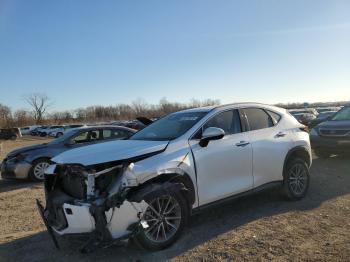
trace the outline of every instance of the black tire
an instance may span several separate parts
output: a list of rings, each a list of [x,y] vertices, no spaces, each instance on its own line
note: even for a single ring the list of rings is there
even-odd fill
[[[306,194],[308,190],[310,179],[309,168],[305,160],[298,158],[294,158],[289,160],[286,167],[284,171],[284,176],[283,187],[284,195],[290,200],[299,200],[303,198]]]
[[[61,132],[59,132],[56,134],[56,138],[58,138],[64,134]]]
[[[48,167],[49,163],[49,159],[45,158],[41,158],[32,162],[32,166],[29,172],[28,177],[31,181],[36,182],[40,182],[44,181],[44,176],[38,176],[38,174],[36,172],[36,167],[41,164],[45,163]]]
[[[153,231],[152,226],[156,229],[158,228],[157,224],[155,227],[150,223],[148,229],[144,229],[139,232],[133,239],[136,244],[141,247],[150,250],[161,250],[173,244],[180,235],[187,222],[189,215],[189,207],[187,202],[183,195],[179,192],[175,192],[171,190],[167,192],[161,191],[155,192],[152,196],[150,200],[146,200],[148,204],[152,203],[152,201],[156,201],[156,199],[161,199],[164,197],[165,200],[168,197],[173,200],[179,205],[179,209],[181,213],[181,219],[176,230],[170,238],[158,241],[154,241],[150,239],[150,233],[147,233],[147,230]],[[166,230],[165,228],[172,228],[167,224],[168,222],[166,218],[162,222],[158,223],[160,228],[160,224],[164,224],[162,228]],[[152,212],[149,206],[144,215],[143,219],[147,219],[147,212]],[[161,215],[164,217],[167,215],[163,214]],[[166,212],[168,208],[164,208]],[[174,225],[176,225],[174,221]],[[164,239],[164,233],[163,236]]]
[[[316,155],[317,156],[320,158],[324,158],[325,159],[330,157],[331,155],[332,154],[326,151],[314,150],[314,152]]]

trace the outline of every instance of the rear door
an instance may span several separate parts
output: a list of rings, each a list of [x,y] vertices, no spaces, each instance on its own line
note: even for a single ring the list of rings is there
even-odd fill
[[[222,128],[225,132],[225,137],[219,140],[210,141],[207,147],[201,147],[199,144],[199,139],[194,139],[190,140],[190,144],[196,164],[197,180],[199,199],[199,204],[201,205],[225,198],[232,195],[251,189],[253,184],[252,171],[252,151],[248,136],[242,131],[238,110],[228,110],[219,113],[209,119],[199,132],[209,127],[215,127]],[[201,137],[201,134],[196,134],[195,138]]]
[[[283,169],[285,157],[292,146],[293,140],[293,134],[289,131],[284,129],[280,123],[281,117],[278,113],[260,108],[246,108],[240,110],[246,119],[249,130],[247,134],[251,143],[253,152],[253,167],[254,187],[256,187],[274,181],[281,181],[283,178]]]

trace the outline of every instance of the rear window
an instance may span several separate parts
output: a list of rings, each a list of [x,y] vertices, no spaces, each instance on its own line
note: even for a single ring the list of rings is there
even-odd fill
[[[248,109],[243,109],[244,112],[247,117],[248,122],[250,130],[250,131],[262,129],[267,128],[274,126],[274,124],[271,116],[267,114],[264,110],[257,108],[246,108]]]

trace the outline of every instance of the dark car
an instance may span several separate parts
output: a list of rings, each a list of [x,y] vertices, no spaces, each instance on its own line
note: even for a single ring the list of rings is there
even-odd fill
[[[31,135],[36,136],[40,135],[40,132],[44,129],[48,128],[50,126],[40,126],[34,129],[30,132]]]
[[[72,129],[68,131],[62,136],[48,143],[30,146],[17,149],[9,153],[3,161],[1,167],[1,174],[2,178],[15,178],[24,179],[28,178],[34,181],[42,181],[44,178],[44,171],[49,165],[51,158],[67,150],[95,143],[98,143],[111,140],[127,139],[137,131],[125,127],[115,126],[96,126],[94,127],[87,127]]]
[[[324,111],[320,113],[319,114],[315,119],[310,122],[308,127],[311,128],[312,128],[323,122],[324,122],[332,118],[333,116],[337,111]]]
[[[311,144],[316,154],[321,157],[328,157],[332,154],[341,154],[350,152],[350,106],[348,106],[343,108],[339,111],[330,119],[326,121],[311,129],[310,136]]]
[[[9,128],[7,129],[0,129],[0,139],[9,140],[9,139],[14,140],[21,136],[20,129],[18,128]]]

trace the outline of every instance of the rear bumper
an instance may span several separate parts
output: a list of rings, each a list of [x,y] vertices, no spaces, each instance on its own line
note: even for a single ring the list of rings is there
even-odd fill
[[[350,152],[350,139],[345,137],[334,138],[334,137],[311,136],[310,136],[310,138],[311,144],[313,149],[327,151],[335,153]]]
[[[28,175],[32,166],[32,165],[26,162],[21,162],[13,163],[4,161],[1,165],[1,177],[7,179],[12,179],[10,178],[17,179],[24,179],[28,178]]]

